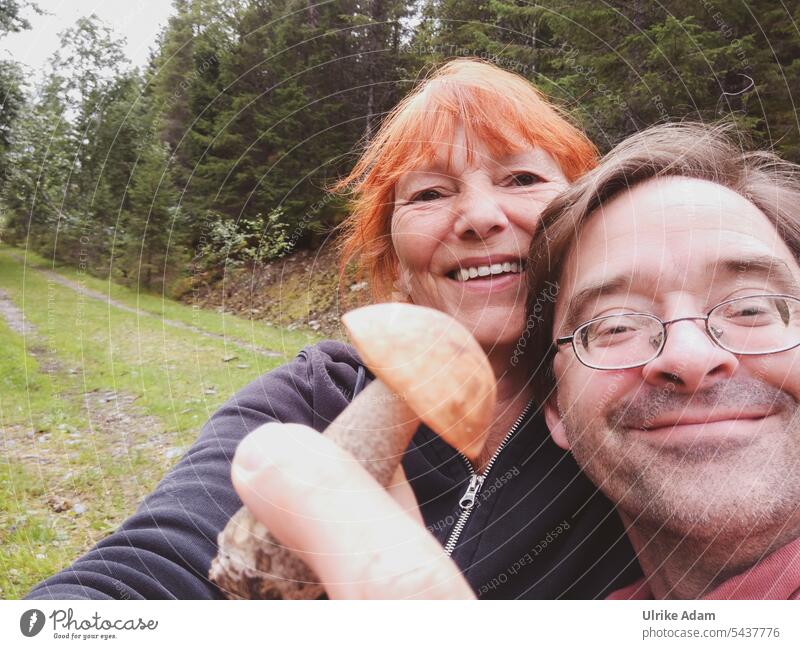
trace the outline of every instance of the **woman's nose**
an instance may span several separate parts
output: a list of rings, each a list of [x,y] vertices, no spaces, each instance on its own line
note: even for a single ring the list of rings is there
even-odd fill
[[[678,391],[689,393],[709,387],[717,381],[730,378],[738,367],[738,358],[712,341],[706,332],[702,319],[675,322],[668,326],[665,345],[660,355],[642,368],[643,377],[649,383],[659,386],[670,384]]]
[[[454,230],[459,237],[470,237],[484,239],[508,226],[508,219],[500,203],[489,188],[473,187],[461,192],[455,205],[455,211]]]

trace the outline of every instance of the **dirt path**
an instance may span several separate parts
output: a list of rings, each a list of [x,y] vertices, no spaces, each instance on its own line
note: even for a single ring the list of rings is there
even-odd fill
[[[3,570],[0,576],[0,598],[21,598],[33,584],[64,567],[114,529],[131,514],[164,475],[183,456],[192,441],[193,430],[182,429],[170,418],[151,413],[128,381],[123,388],[106,381],[102,369],[95,373],[90,363],[84,370],[73,356],[62,356],[40,321],[36,327],[12,298],[11,284],[7,290],[0,288],[0,321],[11,329],[4,334],[15,355],[12,392],[0,395],[0,493],[0,545],[3,549]],[[127,314],[159,318],[159,314],[133,308],[47,269],[37,268],[49,284],[48,295],[27,293],[27,301],[49,299],[50,290],[61,298],[74,296],[74,291]],[[163,326],[182,331],[179,337],[202,336],[244,348],[238,341],[165,318]],[[275,354],[249,344],[246,348],[268,355]],[[69,300],[56,302],[69,311]],[[35,283],[41,293],[45,292],[40,279]]]
[[[116,455],[132,452],[134,446],[140,443],[143,438],[159,448],[159,453],[166,453],[169,449],[158,434],[164,426],[156,418],[145,414],[133,405],[135,400],[134,396],[106,390],[87,392],[83,394],[62,394],[62,397],[80,398],[87,417],[90,430],[95,429],[107,438],[115,449],[112,453]],[[0,288],[0,316],[12,330],[24,336],[27,350],[39,364],[39,369],[48,374],[54,374],[65,369],[54,355],[48,352],[38,337],[38,332],[35,326],[26,319],[24,314],[9,297],[4,290]],[[36,436],[37,431],[23,433],[24,437]],[[14,446],[14,434],[5,442]],[[51,460],[40,458],[43,463],[50,464]],[[31,455],[23,456],[19,459],[33,459]],[[119,306],[128,310],[124,304]],[[24,427],[18,427],[17,433]]]
[[[27,352],[33,356],[39,364],[39,368],[43,373],[54,374],[62,369],[60,363],[53,355],[48,353],[37,337],[38,330],[25,316],[23,311],[19,309],[4,290],[0,288],[0,316],[6,323],[11,330],[23,336]]]
[[[140,317],[159,317],[162,323],[166,326],[191,332],[200,336],[224,342],[228,345],[234,345],[242,349],[268,357],[283,357],[282,353],[265,349],[256,345],[204,330],[189,324],[179,321],[161,317],[156,313],[138,309],[122,303],[61,275],[54,271],[34,265],[28,264],[28,268],[33,268],[52,281],[62,285],[86,297],[103,302],[115,308]],[[25,260],[18,255],[11,253],[9,254],[19,262],[25,265]],[[17,308],[12,304],[12,308]]]
[[[73,484],[74,471],[65,467],[75,461],[79,453],[89,448],[97,454],[110,457],[118,463],[137,454],[145,454],[149,459],[145,473],[155,480],[185,452],[184,447],[172,445],[161,421],[135,405],[136,397],[130,394],[109,390],[94,390],[86,392],[68,388],[59,391],[58,398],[78,402],[86,420],[86,427],[81,429],[55,429],[37,424],[18,424],[0,427],[0,454],[10,463],[23,465],[48,487],[38,503],[39,510],[59,514],[67,511],[78,517],[99,504],[79,495]],[[0,316],[12,330],[24,336],[27,352],[36,359],[41,372],[51,375],[67,373],[63,365],[44,345],[35,326],[29,321],[4,290],[0,289]],[[141,474],[137,478],[123,484],[117,491],[133,502],[138,502],[145,494],[141,487]]]
[[[59,442],[53,438],[57,431],[36,426],[16,425],[4,427],[0,436],[0,450],[8,461],[21,463],[46,480],[52,491],[45,501],[49,503],[55,493],[60,501],[76,499],[69,494],[72,472],[63,470],[64,465],[74,459],[72,455],[89,448],[98,453],[102,452],[119,461],[141,451],[150,457],[154,471],[163,472],[186,450],[182,447],[170,445],[162,422],[135,406],[136,396],[107,390],[97,390],[79,394],[60,393],[61,398],[80,399],[88,425],[85,430],[73,429],[66,433],[66,439]]]
[[[30,335],[35,334],[35,328],[25,317],[23,312],[16,306],[3,289],[0,289],[0,315],[6,322],[10,329],[20,334],[24,337]]]

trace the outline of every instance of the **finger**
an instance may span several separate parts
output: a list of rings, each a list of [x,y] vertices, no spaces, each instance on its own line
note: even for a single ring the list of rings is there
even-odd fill
[[[266,424],[247,436],[237,450],[233,465],[233,480],[238,493],[252,514],[283,543],[297,552],[325,583],[328,595],[335,598],[473,598],[473,594],[460,572],[438,543],[421,525],[405,512],[353,457],[314,430],[304,426],[291,424]]]

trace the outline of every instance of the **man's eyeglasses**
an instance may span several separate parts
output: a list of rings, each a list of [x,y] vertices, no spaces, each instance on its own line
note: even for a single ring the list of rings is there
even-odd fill
[[[559,346],[570,343],[579,361],[590,368],[601,370],[622,370],[646,365],[660,355],[666,343],[668,325],[685,320],[704,320],[707,334],[721,348],[738,355],[755,355],[777,353],[800,346],[800,299],[789,295],[765,294],[737,298],[725,301],[715,306],[704,316],[693,316],[664,321],[653,315],[645,313],[623,313],[595,318],[579,325],[571,335],[557,338],[555,342]]]

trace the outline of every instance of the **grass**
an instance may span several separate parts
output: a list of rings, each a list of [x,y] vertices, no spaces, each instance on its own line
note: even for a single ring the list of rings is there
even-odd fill
[[[0,252],[12,253],[25,258],[29,265],[54,270],[66,278],[80,282],[88,288],[101,293],[128,306],[150,313],[164,319],[174,320],[227,338],[233,343],[239,341],[267,349],[285,352],[292,355],[304,346],[319,340],[319,336],[304,330],[289,330],[279,327],[265,325],[258,321],[230,314],[198,309],[178,302],[161,295],[151,294],[82,273],[70,266],[60,266],[32,251],[25,251],[0,245]]]
[[[51,467],[38,461],[45,446],[53,448],[63,439],[60,433],[82,423],[79,410],[72,402],[60,400],[53,376],[43,372],[35,358],[28,353],[25,340],[0,321],[0,345],[4,351],[0,358],[0,374],[2,385],[0,392],[0,426],[3,452],[0,467],[0,585],[2,597],[19,597],[35,582],[58,569],[68,561],[63,553],[72,521],[55,519],[49,515],[45,497],[55,486],[49,476]],[[69,457],[65,457],[62,466],[70,465]],[[68,544],[67,552],[80,545]],[[45,431],[56,431],[55,437]]]
[[[25,268],[14,256],[24,253],[0,247],[0,286],[37,330],[23,337],[0,321],[0,440],[3,450],[0,466],[0,598],[20,598],[39,580],[63,568],[121,523],[196,437],[202,425],[224,400],[253,379],[290,359],[303,346],[318,339],[313,334],[267,327],[227,314],[199,311],[158,296],[145,295],[61,268],[59,273],[147,313],[130,313],[85,296],[51,280],[29,266]],[[214,334],[226,336],[224,340],[165,325],[162,318],[173,319]],[[271,358],[236,345],[239,340],[282,353]],[[47,266],[47,262],[30,254],[27,261]]]

